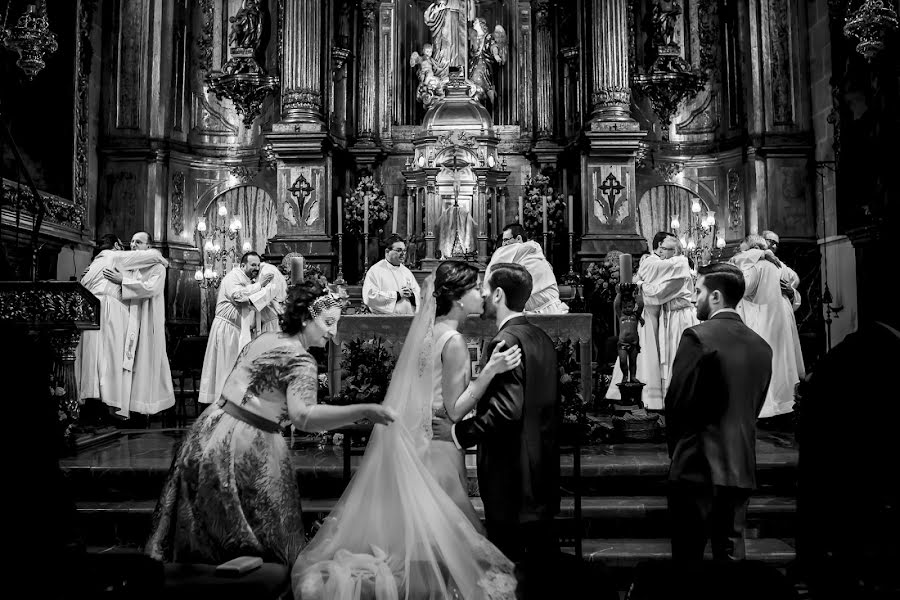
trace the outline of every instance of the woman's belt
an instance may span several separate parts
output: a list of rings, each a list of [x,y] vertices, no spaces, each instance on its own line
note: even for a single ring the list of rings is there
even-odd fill
[[[221,406],[222,410],[236,419],[257,428],[270,433],[281,433],[281,428],[279,424],[256,414],[243,408],[232,402],[226,400]]]

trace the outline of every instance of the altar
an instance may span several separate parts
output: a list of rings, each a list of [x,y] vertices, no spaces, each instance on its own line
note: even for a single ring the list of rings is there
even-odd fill
[[[330,342],[328,350],[328,372],[329,394],[335,398],[341,390],[341,366],[342,346],[354,340],[370,340],[379,339],[395,358],[399,356],[414,316],[408,315],[345,315],[340,320],[336,337]],[[545,331],[556,344],[570,342],[578,346],[578,358],[582,388],[582,396],[585,404],[590,404],[592,392],[591,351],[591,313],[570,313],[561,315],[527,315],[528,320]],[[477,349],[477,357],[481,357],[481,348],[498,333],[494,321],[478,319],[469,319],[460,324],[460,329],[469,347]]]

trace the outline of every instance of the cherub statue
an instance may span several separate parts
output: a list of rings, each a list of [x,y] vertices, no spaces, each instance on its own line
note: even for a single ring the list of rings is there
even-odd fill
[[[623,383],[630,383],[637,384],[642,383],[636,379],[637,357],[640,351],[638,332],[638,323],[643,326],[644,322],[642,314],[644,304],[640,290],[636,283],[621,283],[616,286],[617,293],[614,302],[614,310],[619,323],[618,354],[620,367],[623,374]]]
[[[495,26],[493,33],[488,33],[487,21],[482,17],[473,19],[473,27],[469,34],[470,49],[469,64],[469,79],[475,84],[474,97],[487,107],[486,99],[492,106],[496,98],[496,94],[493,82],[493,74],[495,67],[506,64],[508,48],[507,35],[503,27],[499,24]]]
[[[417,91],[417,99],[427,107],[434,101],[435,97],[443,95],[443,88],[441,80],[435,73],[432,44],[426,43],[423,47],[421,56],[418,52],[413,52],[410,57],[410,66],[414,68],[418,67],[417,72],[420,82]]]

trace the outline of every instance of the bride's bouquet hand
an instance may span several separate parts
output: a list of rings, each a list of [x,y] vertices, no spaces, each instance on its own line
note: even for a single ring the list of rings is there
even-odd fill
[[[502,351],[501,348],[507,343],[501,340],[497,345],[486,365],[484,371],[494,375],[506,372],[514,369],[521,364],[521,348],[516,345]]]
[[[388,425],[394,421],[397,417],[396,413],[393,409],[377,404],[371,404],[366,407],[365,413],[365,417],[376,424]]]

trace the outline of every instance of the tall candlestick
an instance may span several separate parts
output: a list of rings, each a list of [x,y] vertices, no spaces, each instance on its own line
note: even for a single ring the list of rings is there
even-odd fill
[[[542,196],[542,211],[543,229],[543,233],[548,233],[548,219],[547,210],[548,196]]]
[[[408,193],[407,196],[407,230],[406,234],[407,238],[413,235],[414,212],[413,203],[413,199],[412,195]]]
[[[392,227],[392,233],[397,234],[398,232],[399,201],[399,197],[395,194],[393,197],[393,204]]]
[[[369,208],[368,193],[364,197],[364,210],[363,225],[364,229],[363,230],[364,234],[368,234],[369,230]]]
[[[523,197],[519,195],[518,200],[518,223],[524,227],[524,206]]]
[[[573,196],[569,194],[567,198],[568,204],[568,229],[569,233],[574,233],[574,217]]]
[[[620,257],[620,282],[623,284],[632,283],[632,255],[624,252]]]
[[[291,261],[291,284],[296,285],[304,280],[304,258],[300,257],[293,257]]]
[[[337,195],[337,233],[343,233],[343,216],[342,197]]]

